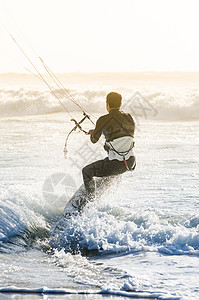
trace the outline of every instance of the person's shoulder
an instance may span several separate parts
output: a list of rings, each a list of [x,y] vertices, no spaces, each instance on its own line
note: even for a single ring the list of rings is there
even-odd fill
[[[105,115],[100,116],[97,121],[98,122],[102,122],[108,118],[109,116],[109,114],[105,114]]]
[[[132,117],[131,114],[123,111],[120,111],[122,115]]]
[[[131,114],[129,113],[125,113],[127,112],[120,111],[123,116],[134,122],[134,120]]]

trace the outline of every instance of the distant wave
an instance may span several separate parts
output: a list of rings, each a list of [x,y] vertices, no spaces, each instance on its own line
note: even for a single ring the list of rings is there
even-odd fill
[[[199,120],[199,89],[195,88],[173,89],[168,90],[164,89],[157,89],[148,87],[150,88],[144,88],[137,91],[130,88],[123,88],[113,89],[120,92],[123,96],[123,110],[129,112],[137,118],[153,120]],[[64,109],[50,91],[42,91],[38,89],[27,89],[29,88],[11,89],[5,88],[0,90],[0,117],[6,117],[45,114],[65,111]],[[105,113],[105,98],[110,89],[106,87],[99,89],[77,89],[69,90],[70,94],[83,108],[85,110],[92,113]],[[78,111],[79,109],[74,103],[61,95],[61,90],[55,90],[55,92],[70,112]]]

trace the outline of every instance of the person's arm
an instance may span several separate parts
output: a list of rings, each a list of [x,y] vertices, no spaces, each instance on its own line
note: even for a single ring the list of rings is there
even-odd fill
[[[95,129],[90,131],[91,135],[90,134],[90,139],[92,143],[96,143],[99,139],[102,133],[102,128],[103,130],[101,123],[101,118],[99,118],[96,123],[96,125]]]

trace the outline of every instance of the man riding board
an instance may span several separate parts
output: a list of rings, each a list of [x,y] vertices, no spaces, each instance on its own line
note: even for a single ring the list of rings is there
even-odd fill
[[[102,116],[97,120],[95,129],[89,131],[90,135],[90,139],[92,143],[96,143],[103,133],[105,137],[105,143],[104,148],[108,153],[108,157],[104,158],[106,159],[99,160],[88,165],[83,168],[82,173],[85,187],[87,195],[87,201],[92,200],[95,194],[95,184],[94,177],[101,177],[101,178],[119,175],[129,170],[134,170],[136,163],[135,157],[133,151],[134,143],[134,139],[135,123],[133,119],[130,114],[120,111],[122,103],[122,96],[116,92],[112,92],[107,95],[106,100],[106,107],[108,114]]]

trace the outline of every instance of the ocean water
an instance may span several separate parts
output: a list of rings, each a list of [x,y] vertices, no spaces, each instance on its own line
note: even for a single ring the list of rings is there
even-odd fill
[[[108,297],[112,299],[140,298],[153,299],[199,299],[199,171],[198,167],[199,131],[199,89],[195,87],[159,87],[153,86],[133,88],[127,84],[123,88],[104,85],[88,88],[71,86],[70,92],[91,115],[94,123],[100,114],[105,113],[104,97],[112,87],[123,93],[125,97],[123,109],[131,112],[134,116],[137,124],[135,153],[137,158],[137,166],[135,172],[128,172],[123,175],[121,182],[115,181],[112,188],[94,202],[87,205],[82,214],[67,220],[62,217],[65,204],[77,188],[82,184],[81,169],[85,164],[107,156],[102,147],[103,140],[93,146],[89,141],[89,137],[78,131],[71,134],[68,144],[68,158],[64,159],[63,150],[66,136],[74,125],[53,96],[43,87],[24,86],[22,79],[19,86],[2,86],[0,90],[0,165],[1,169],[0,212],[0,299],[100,299]],[[78,121],[83,116],[66,100],[65,104]],[[87,121],[82,124],[85,130],[94,126]]]

